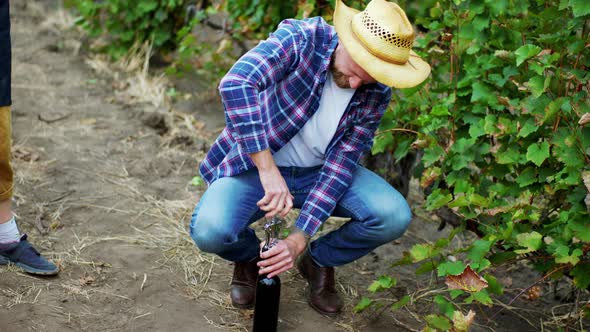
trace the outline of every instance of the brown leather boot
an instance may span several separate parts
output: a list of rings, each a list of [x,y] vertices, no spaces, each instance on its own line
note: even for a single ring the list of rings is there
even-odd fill
[[[331,316],[339,313],[343,306],[343,302],[335,288],[334,267],[318,267],[313,261],[308,251],[306,251],[298,262],[297,267],[302,276],[307,280],[309,285],[308,295],[308,302],[311,307],[322,314]]]
[[[233,306],[244,309],[252,308],[254,304],[257,278],[259,269],[257,265],[258,259],[247,262],[235,262],[234,271],[231,283],[231,288],[230,295]]]

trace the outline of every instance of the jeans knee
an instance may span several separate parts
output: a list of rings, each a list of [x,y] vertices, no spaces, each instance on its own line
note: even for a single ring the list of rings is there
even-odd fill
[[[218,254],[222,252],[231,237],[231,233],[210,225],[215,225],[215,223],[203,222],[200,220],[192,220],[190,228],[190,235],[198,248],[204,252]]]
[[[412,218],[412,213],[408,206],[407,208],[397,209],[394,211],[390,211],[378,218],[379,221],[374,229],[373,235],[377,238],[376,240],[382,243],[386,243],[399,238],[403,235],[409,226]]]

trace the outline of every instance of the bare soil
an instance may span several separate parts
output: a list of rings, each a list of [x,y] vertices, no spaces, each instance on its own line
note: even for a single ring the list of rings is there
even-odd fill
[[[62,272],[57,277],[41,278],[25,274],[13,267],[0,267],[0,331],[194,331],[249,330],[253,311],[232,309],[228,294],[232,268],[230,263],[198,251],[186,232],[193,208],[205,188],[189,184],[197,172],[197,165],[223,123],[223,112],[213,84],[193,77],[175,81],[176,86],[186,98],[177,98],[165,107],[129,101],[119,92],[123,77],[97,73],[87,61],[89,54],[79,54],[80,41],[77,35],[60,30],[58,25],[47,23],[50,17],[59,17],[58,5],[53,1],[12,1],[14,163],[17,184],[15,207],[20,228],[43,254],[59,264]],[[390,269],[390,264],[415,244],[433,240],[449,231],[437,232],[438,221],[421,209],[419,195],[413,190],[410,198],[416,217],[407,234],[399,240],[383,246],[364,258],[337,270],[338,286],[346,301],[345,311],[336,318],[324,317],[310,308],[304,299],[305,283],[295,270],[283,274],[279,326],[281,331],[391,331],[421,330],[426,323],[416,315],[437,312],[436,306],[423,301],[399,311],[375,310],[355,315],[352,310],[372,280],[383,274],[392,274],[400,281],[388,298],[397,300],[406,294],[420,295],[432,286],[443,289],[445,284],[430,274],[417,277],[410,267]],[[528,300],[522,297],[490,321],[485,320],[501,307],[471,306],[477,315],[473,331],[539,331],[542,323],[568,312],[572,305],[555,300],[546,284],[541,283],[541,298]],[[506,303],[538,278],[538,274],[520,265],[496,274],[506,287]],[[344,220],[329,220],[325,230],[338,226]],[[559,286],[558,293],[568,292],[568,286]]]

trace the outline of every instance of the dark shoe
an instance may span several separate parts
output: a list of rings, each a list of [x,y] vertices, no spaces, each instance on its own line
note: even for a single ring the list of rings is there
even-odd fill
[[[307,280],[309,285],[308,296],[308,302],[311,307],[322,314],[330,316],[337,314],[340,312],[343,306],[343,302],[335,288],[334,267],[318,267],[313,261],[308,251],[306,251],[299,261],[297,267],[302,276]]]
[[[231,291],[230,293],[233,306],[244,309],[252,308],[254,304],[257,278],[259,269],[257,265],[258,259],[254,259],[253,261],[247,262],[237,262],[235,263],[233,276],[231,284]]]
[[[28,273],[40,275],[54,275],[58,274],[59,270],[57,266],[40,255],[38,251],[33,248],[31,244],[27,240],[27,235],[25,234],[21,237],[20,242],[7,244],[0,244],[0,265],[5,265],[9,263],[12,263],[21,268]]]

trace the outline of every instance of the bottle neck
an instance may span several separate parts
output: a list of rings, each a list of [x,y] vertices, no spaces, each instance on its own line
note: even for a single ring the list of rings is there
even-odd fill
[[[268,278],[268,275],[266,274],[259,276],[260,280],[265,279],[278,279],[278,276],[274,276],[273,278]],[[268,245],[268,243],[266,243],[261,250],[261,253],[264,252],[268,251],[270,249]],[[262,259],[261,257],[260,259]]]

